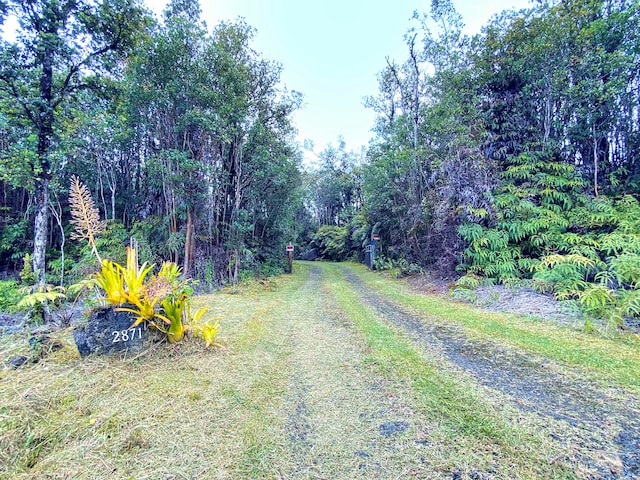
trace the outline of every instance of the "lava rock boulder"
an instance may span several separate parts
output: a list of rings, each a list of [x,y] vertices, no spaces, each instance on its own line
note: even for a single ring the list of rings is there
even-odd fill
[[[76,345],[82,358],[92,354],[99,355],[110,355],[124,352],[134,353],[142,351],[152,339],[149,333],[146,322],[132,328],[136,316],[129,312],[117,311],[112,307],[94,311],[85,326],[74,329],[73,334]]]

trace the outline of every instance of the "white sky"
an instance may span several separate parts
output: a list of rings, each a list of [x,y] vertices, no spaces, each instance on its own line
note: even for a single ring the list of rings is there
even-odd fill
[[[429,12],[431,0],[315,0],[201,0],[204,19],[210,29],[220,21],[244,17],[248,24],[258,29],[252,46],[267,59],[283,64],[282,82],[288,89],[300,91],[305,96],[304,108],[293,115],[298,132],[298,140],[312,139],[318,153],[330,143],[336,144],[339,135],[343,135],[348,150],[357,150],[366,145],[373,135],[370,131],[374,124],[374,112],[363,107],[363,97],[378,94],[377,73],[384,68],[386,56],[401,63],[407,58],[407,50],[403,38],[410,25],[410,17],[415,9],[420,13]],[[454,5],[463,18],[466,34],[478,33],[491,16],[506,9],[530,7],[530,0],[453,0]],[[145,0],[154,11],[160,13],[166,4],[166,0]]]

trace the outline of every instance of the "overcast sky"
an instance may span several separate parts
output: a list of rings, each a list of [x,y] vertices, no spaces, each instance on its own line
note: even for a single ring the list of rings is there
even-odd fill
[[[201,0],[204,19],[210,29],[221,20],[231,20],[242,16],[257,32],[252,46],[266,58],[281,63],[283,67],[282,82],[289,90],[300,91],[305,96],[304,108],[295,114],[294,121],[299,132],[298,140],[310,139],[315,143],[317,153],[331,143],[336,144],[339,135],[343,136],[349,150],[358,150],[369,142],[374,121],[374,113],[363,106],[363,97],[378,94],[377,73],[384,68],[386,56],[401,62],[408,56],[403,37],[409,27],[413,11],[428,12],[431,0],[325,0],[321,1],[287,0]],[[492,15],[506,9],[530,7],[529,0],[453,0],[454,5],[463,18],[466,34],[477,33]],[[147,4],[158,13],[163,10],[167,0],[146,0]]]

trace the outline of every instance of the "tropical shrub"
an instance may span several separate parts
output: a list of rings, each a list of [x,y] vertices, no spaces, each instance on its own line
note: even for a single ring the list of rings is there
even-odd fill
[[[50,319],[50,307],[59,308],[66,298],[64,287],[47,284],[36,284],[31,286],[21,288],[21,291],[24,295],[16,306],[17,310],[28,312],[30,321],[37,324],[44,322],[47,323]]]
[[[109,227],[99,220],[99,213],[86,186],[73,176],[71,188],[70,201],[75,231],[73,238],[86,240],[91,252],[100,263],[100,270],[95,276],[94,282],[104,293],[103,302],[115,306],[116,310],[130,312],[137,316],[132,328],[144,322],[166,334],[170,343],[180,342],[189,331],[194,335],[202,338],[207,346],[212,345],[219,330],[219,323],[201,322],[201,317],[207,312],[206,307],[192,314],[190,300],[193,290],[187,281],[181,278],[181,269],[174,262],[163,262],[157,274],[153,275],[154,265],[139,264],[137,250],[132,247],[126,247],[126,265],[107,259],[102,259],[99,252],[100,240],[99,234]],[[71,290],[75,293],[87,286],[87,282],[81,282]]]
[[[396,259],[392,259],[381,254],[376,256],[375,265],[377,270],[388,271],[389,275],[394,278],[400,278],[404,276],[415,274],[422,273],[423,269],[419,265],[408,262],[405,258]]]
[[[188,281],[181,279],[181,269],[173,262],[164,262],[157,274],[149,276],[154,266],[139,265],[135,249],[128,247],[126,267],[104,258],[101,270],[96,276],[96,283],[105,293],[104,301],[115,306],[116,310],[130,312],[137,316],[132,327],[144,322],[166,334],[169,342],[174,343],[182,341],[187,332],[202,338],[207,346],[212,345],[219,330],[219,322],[210,323],[201,321],[202,316],[207,312],[206,307],[194,313],[191,312],[190,296],[193,292]]]
[[[575,300],[589,319],[604,319],[610,326],[622,326],[624,317],[639,317],[638,300],[640,296],[640,205],[634,197],[627,195],[617,199],[604,197],[592,198],[573,192],[564,196],[562,184],[550,182],[557,189],[545,199],[539,185],[535,192],[522,185],[507,184],[495,198],[498,209],[496,225],[464,224],[459,233],[467,242],[465,270],[470,274],[492,279],[504,284],[516,279],[529,278],[537,291],[551,293],[559,300]],[[548,172],[558,169],[550,164],[545,167]]]
[[[347,227],[343,227],[326,225],[321,225],[313,237],[312,244],[319,249],[321,257],[327,260],[336,261],[346,260],[348,253],[348,247],[347,242],[349,233]]]

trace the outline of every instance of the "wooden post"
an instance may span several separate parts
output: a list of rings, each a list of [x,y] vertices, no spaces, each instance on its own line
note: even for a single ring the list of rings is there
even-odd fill
[[[375,258],[377,241],[381,240],[380,239],[380,235],[376,233],[372,233],[371,237],[370,246],[370,268],[375,271]]]
[[[288,256],[288,264],[289,268],[288,269],[288,273],[292,274],[293,272],[293,245],[290,243],[286,248],[286,249]]]
[[[371,270],[375,270],[375,252],[376,242],[373,240],[371,240],[370,245],[370,264],[369,266]]]

